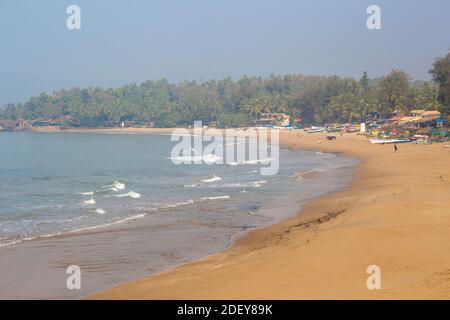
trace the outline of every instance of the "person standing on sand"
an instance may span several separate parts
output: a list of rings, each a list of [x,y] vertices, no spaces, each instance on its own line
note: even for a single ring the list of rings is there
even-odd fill
[[[397,144],[394,144],[394,152],[397,153],[398,149]]]

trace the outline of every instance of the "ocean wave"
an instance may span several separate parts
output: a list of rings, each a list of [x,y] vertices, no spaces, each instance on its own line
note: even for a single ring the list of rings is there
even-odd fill
[[[129,197],[135,199],[137,199],[141,197],[141,194],[137,193],[138,192],[129,191],[129,192],[122,194],[121,194],[114,196],[118,198],[125,197]]]
[[[4,247],[20,243],[21,242],[23,241],[21,240],[15,240],[8,242],[0,243],[0,247]]]
[[[261,187],[263,183],[264,184],[268,182],[266,180],[262,180],[260,181],[250,182],[248,185],[248,186],[253,187]]]
[[[168,159],[174,161],[185,162],[183,163],[201,162],[203,161],[207,163],[215,163],[221,160],[222,160],[222,158],[216,155],[212,154],[209,154],[205,156],[204,155],[196,156],[190,156],[192,155],[184,156],[170,157],[166,159]]]
[[[94,191],[90,191],[88,192],[80,192],[79,194],[87,196],[91,196],[94,195]]]
[[[196,187],[200,185],[200,183],[197,183],[189,185],[184,185],[184,187],[192,188]]]
[[[193,204],[194,202],[194,200],[193,199],[189,199],[189,200],[182,202],[175,203],[171,204],[167,204],[162,207],[164,209],[169,208],[173,208],[181,206]]]
[[[208,183],[222,180],[223,179],[215,175],[212,175],[212,177],[208,179],[200,180],[203,182]]]
[[[109,185],[104,186],[101,188],[108,188],[113,191],[125,190],[126,186],[124,183],[118,181],[114,181],[114,183]]]
[[[230,197],[230,195],[223,195],[222,196],[218,196],[204,197],[200,199],[202,200],[216,200],[229,199]]]
[[[92,198],[83,202],[84,205],[95,205],[96,203],[95,199]]]
[[[102,228],[115,225],[124,223],[126,222],[135,220],[140,219],[146,216],[146,213],[142,213],[144,214],[138,214],[131,216],[118,220],[108,223],[100,225],[87,227],[77,229],[69,231],[68,233],[73,233],[85,231],[94,230],[100,228]]]
[[[62,232],[56,232],[37,236],[33,237],[25,237],[27,238],[13,240],[8,242],[0,243],[0,247],[4,247],[9,246],[20,243],[24,241],[29,241],[37,239],[51,238],[57,236],[92,230],[103,228],[124,223],[135,220],[140,219],[146,216],[146,212],[142,214],[138,214],[104,224],[86,227],[82,227],[80,228]]]
[[[257,188],[263,186],[261,185],[267,183],[267,180],[262,180],[260,181],[256,181],[244,183],[235,183],[225,184],[220,187],[233,188],[252,187]]]
[[[102,208],[98,208],[94,210],[91,210],[91,212],[102,215],[106,214],[105,210],[101,209]]]

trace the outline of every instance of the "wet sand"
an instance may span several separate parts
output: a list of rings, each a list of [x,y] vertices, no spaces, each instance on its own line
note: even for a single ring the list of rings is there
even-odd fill
[[[280,134],[282,146],[291,148],[329,152],[342,153],[362,160],[351,183],[346,189],[307,203],[296,217],[262,229],[250,232],[228,249],[200,260],[121,285],[88,297],[94,299],[347,299],[409,299],[450,298],[450,149],[441,144],[427,145],[401,144],[398,153],[394,153],[393,145],[370,145],[366,139],[355,134],[346,134],[334,141],[326,141],[323,135],[284,132]],[[371,264],[381,267],[381,290],[368,290],[366,283],[368,276],[366,270]]]

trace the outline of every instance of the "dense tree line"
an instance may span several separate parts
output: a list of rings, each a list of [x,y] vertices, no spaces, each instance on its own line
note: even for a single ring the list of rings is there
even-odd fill
[[[106,126],[116,126],[125,120],[144,125],[150,123],[160,127],[180,126],[190,124],[195,120],[201,120],[205,123],[218,120],[223,125],[243,125],[247,124],[264,112],[281,112],[289,114],[294,118],[301,118],[304,123],[325,123],[362,121],[369,112],[396,112],[405,113],[413,109],[441,110],[445,113],[450,113],[450,53],[445,57],[436,59],[430,72],[434,81],[412,81],[406,72],[399,70],[393,70],[383,78],[370,79],[365,71],[359,80],[351,78],[293,75],[262,77],[244,77],[236,81],[229,78],[218,81],[170,83],[166,80],[148,81],[139,85],[134,84],[108,89],[97,88],[61,90],[48,95],[44,93],[21,104],[7,104],[0,113],[0,118],[14,120],[20,118],[31,120],[42,118],[55,119],[66,119],[66,125],[87,127]]]

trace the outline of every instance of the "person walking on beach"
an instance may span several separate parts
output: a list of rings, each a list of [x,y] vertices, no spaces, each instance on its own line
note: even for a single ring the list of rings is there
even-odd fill
[[[398,149],[397,144],[394,144],[394,152],[397,153]]]

